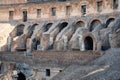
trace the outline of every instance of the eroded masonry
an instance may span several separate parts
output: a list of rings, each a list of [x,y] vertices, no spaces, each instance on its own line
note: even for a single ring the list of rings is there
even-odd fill
[[[1,0],[0,5],[0,56],[1,61],[0,66],[1,80],[43,80],[63,80],[54,78],[57,75],[62,74],[65,68],[71,69],[69,66],[73,64],[84,64],[95,59],[100,56],[101,51],[105,51],[114,48],[119,48],[120,46],[119,40],[120,40],[119,33],[120,35],[120,28],[119,30],[120,24],[120,0],[57,0],[42,0],[38,0],[34,1],[30,0]],[[74,80],[79,80],[80,78]],[[66,80],[68,79],[63,79]]]

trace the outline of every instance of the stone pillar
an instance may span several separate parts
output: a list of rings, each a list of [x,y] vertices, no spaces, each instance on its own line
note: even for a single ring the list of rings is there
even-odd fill
[[[42,33],[41,44],[41,45],[43,49],[41,50],[47,50],[50,46],[50,34],[48,33],[49,34],[45,33],[43,35]]]
[[[7,39],[8,49],[8,51],[11,51],[12,41],[13,43],[13,39],[10,35]]]
[[[97,44],[97,51],[101,51],[102,49],[102,42],[100,40]]]
[[[26,48],[27,46],[27,54],[25,55],[32,55],[32,39],[28,38],[30,39],[27,39]]]
[[[117,47],[116,46],[116,39],[115,41],[116,35],[114,33],[113,34],[109,34],[109,39],[111,48]],[[114,38],[114,39],[113,40],[113,38]]]
[[[80,51],[85,51],[85,47],[83,41],[82,37],[83,39],[82,35],[79,35],[79,45]]]
[[[53,37],[50,37],[50,45],[52,45],[54,41],[53,42]]]
[[[64,35],[63,39],[64,37],[64,50],[67,50],[67,46],[68,40],[67,36]]]

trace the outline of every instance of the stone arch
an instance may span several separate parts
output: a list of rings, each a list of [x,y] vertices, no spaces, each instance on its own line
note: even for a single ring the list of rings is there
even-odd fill
[[[39,24],[36,23],[31,26],[29,26],[29,31],[30,29],[29,33],[29,37],[31,37],[35,29],[35,27]]]
[[[45,26],[44,31],[47,32],[53,24],[54,23],[47,23]]]
[[[101,21],[99,19],[95,19],[91,21],[93,22],[90,23],[90,27],[89,30],[92,31],[93,31],[95,27],[101,24]]]
[[[60,33],[66,26],[67,28],[68,23],[69,22],[62,22],[61,24],[60,22],[59,31]]]
[[[21,72],[20,72],[16,75],[18,75],[17,80],[26,80],[26,78],[25,74],[24,74]]]
[[[107,18],[106,25],[106,29],[109,25],[109,24],[115,20],[115,18],[109,18],[108,20]]]
[[[23,34],[24,29],[25,25],[23,24],[19,24],[21,25],[17,25],[16,30],[16,36],[19,36]]]
[[[82,41],[84,48],[84,50],[96,50],[96,41],[93,35],[91,34],[93,33],[88,33],[90,32],[86,33],[83,33],[83,37]]]
[[[75,28],[74,26],[75,30],[75,31],[80,27],[85,27],[85,22],[83,21],[77,21],[75,24]]]
[[[72,28],[72,30],[73,31],[69,32],[68,41],[70,40],[76,31],[79,27],[85,27],[85,22],[80,20],[76,22],[75,23]],[[70,35],[70,33],[71,33],[71,34]]]
[[[24,29],[25,25],[23,24],[19,24],[15,26],[15,27],[10,34],[10,36],[14,38],[15,37],[20,36],[24,33]]]

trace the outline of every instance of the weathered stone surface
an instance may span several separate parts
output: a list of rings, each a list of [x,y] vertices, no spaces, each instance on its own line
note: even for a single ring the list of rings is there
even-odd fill
[[[27,3],[26,0],[1,0],[0,5],[0,51],[10,51],[8,52],[0,52],[0,60],[5,63],[4,66],[1,67],[2,64],[0,64],[0,72],[3,72],[2,78],[0,74],[0,79],[6,80],[8,79],[15,80],[12,78],[19,77],[20,72],[24,76],[25,76],[27,80],[31,79],[32,80],[51,80],[49,79],[56,80],[93,80],[93,79],[97,80],[106,79],[104,80],[113,79],[120,79],[118,75],[120,75],[119,64],[119,58],[120,58],[118,53],[120,52],[118,49],[109,49],[112,48],[120,48],[120,37],[119,39],[120,29],[120,1],[116,2],[112,0],[77,0],[64,2],[40,3]],[[95,61],[91,63],[90,62],[100,56],[95,53],[104,54],[104,55]],[[13,61],[15,63],[14,68],[10,66]],[[86,6],[86,10],[82,10],[83,5]],[[99,52],[103,50],[104,52]],[[43,51],[36,51],[41,50]]]
[[[112,49],[107,51],[106,51],[104,55],[101,57],[92,62],[92,64],[88,65],[90,64],[82,65],[72,65],[65,69],[66,70],[62,72],[58,74],[58,75],[51,79],[52,80],[57,80],[55,79],[60,80],[95,80],[93,79],[98,80],[104,79],[107,80],[111,79],[112,80],[119,80],[120,78],[120,68],[118,67],[120,67],[119,63],[120,65],[119,59],[120,61],[120,53],[119,55],[120,50],[118,49]]]
[[[14,26],[9,23],[0,23],[0,47],[1,47],[7,43],[7,39],[10,33],[14,28],[16,26]]]

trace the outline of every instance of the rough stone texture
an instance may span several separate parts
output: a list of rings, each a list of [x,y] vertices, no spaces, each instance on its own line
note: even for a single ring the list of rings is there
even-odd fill
[[[67,67],[73,64],[82,64],[82,65],[91,61],[95,59],[100,56],[98,55],[101,53],[97,52],[89,51],[84,52],[76,51],[34,51],[36,52],[31,52],[33,53],[33,57],[27,56],[26,57],[24,52],[0,52],[0,56],[1,62],[6,63],[6,62],[9,63],[16,63],[15,67],[13,68],[9,68],[12,70],[17,70],[18,74],[20,71],[25,74],[26,78],[34,79],[36,78],[38,79],[47,78],[44,74],[46,69],[50,69],[51,71],[51,75],[48,79],[48,80],[53,77],[59,73],[59,70],[62,70]],[[37,78],[37,76],[38,74],[40,77],[41,78]],[[7,70],[7,69],[5,66],[4,68]],[[7,75],[3,73],[4,75],[2,76],[6,75],[7,77]],[[9,74],[12,75],[14,74]],[[4,70],[3,71],[4,73]]]
[[[3,74],[3,78],[9,77],[9,75],[14,77],[18,76],[18,73],[22,72],[26,76],[27,80],[29,79],[33,80],[35,79],[48,80],[52,79],[53,80],[94,80],[99,80],[103,79],[107,80],[112,79],[119,79],[119,75],[120,71],[118,67],[119,67],[119,50],[115,49],[109,49],[112,48],[119,48],[120,46],[119,38],[120,30],[120,6],[118,5],[117,9],[114,9],[113,0],[103,0],[101,8],[102,8],[101,12],[97,10],[98,8],[96,4],[99,0],[79,0],[63,2],[41,3],[22,3],[23,0],[16,2],[16,0],[9,1],[5,0],[0,2],[0,16],[0,45],[1,51],[7,51],[5,52],[0,52],[0,59],[4,64]],[[90,62],[100,56],[95,53],[102,50],[107,52],[100,52],[100,54],[106,53],[102,57],[91,63]],[[86,5],[87,10],[85,15],[83,15],[81,8],[82,5]],[[15,62],[14,69],[9,68],[10,62]],[[56,7],[56,15],[52,17],[52,9]],[[11,71],[7,71],[9,69],[17,71],[17,75],[12,75]],[[51,72],[51,76],[47,76],[47,70]],[[34,51],[36,50],[44,50],[42,51]],[[8,64],[5,62],[4,61],[8,61]],[[24,22],[26,18],[27,22]],[[72,51],[76,49],[78,51]],[[68,6],[70,9],[67,10]],[[2,62],[0,68],[1,69]],[[27,13],[27,15],[24,14]],[[27,18],[24,17],[27,16]],[[4,73],[6,71],[8,72]]]
[[[15,26],[12,25],[8,23],[0,23],[0,47],[1,47],[6,44],[7,44],[7,39],[10,33],[14,28]]]
[[[0,5],[1,5],[5,4],[3,5],[8,4],[15,4],[22,3],[26,3],[27,0],[1,0]]]
[[[92,62],[91,64],[87,65],[72,65],[67,68],[62,72],[58,74],[58,75],[51,79],[52,80],[99,80],[103,79],[107,80],[111,79],[109,80],[119,80],[120,78],[120,68],[118,67],[120,67],[119,63],[120,65],[119,59],[120,61],[120,53],[119,55],[120,50],[118,49],[113,49],[106,51],[104,55],[101,57]]]

